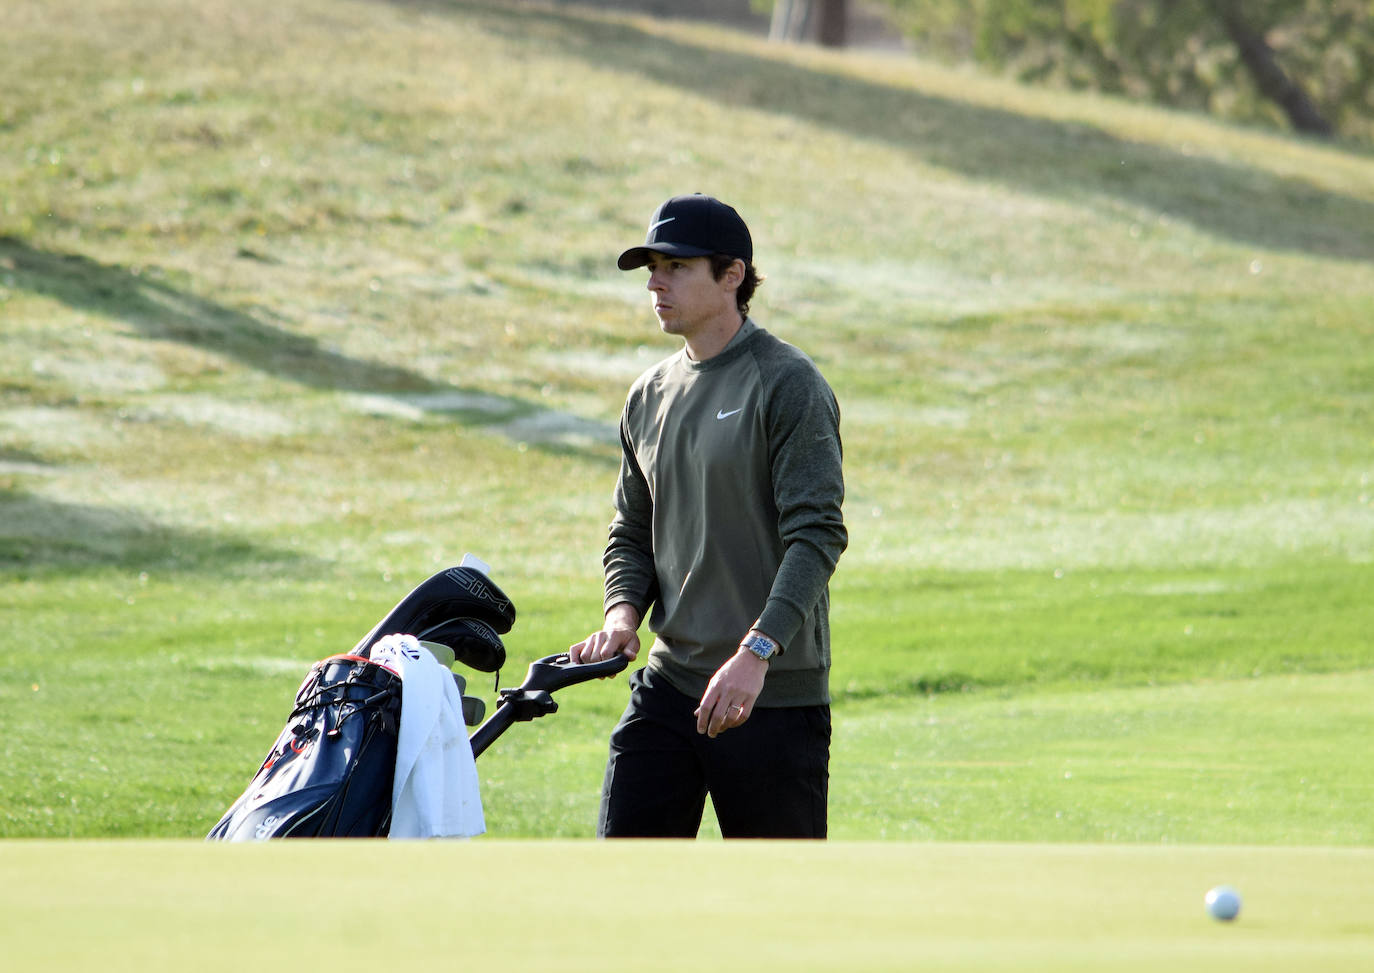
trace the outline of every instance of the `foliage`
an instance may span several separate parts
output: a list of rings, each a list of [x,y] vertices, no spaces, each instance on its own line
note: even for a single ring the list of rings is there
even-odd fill
[[[1374,140],[1374,4],[1366,0],[1257,0],[1234,6],[1227,0],[979,0],[973,4],[947,0],[891,0],[918,47],[933,54],[976,59],[1004,68],[1020,79],[1127,95],[1177,107],[1206,110],[1227,118],[1284,125],[1284,114],[1260,92],[1222,21],[1228,7],[1264,36],[1286,73],[1299,84],[1338,131],[1355,139]]]

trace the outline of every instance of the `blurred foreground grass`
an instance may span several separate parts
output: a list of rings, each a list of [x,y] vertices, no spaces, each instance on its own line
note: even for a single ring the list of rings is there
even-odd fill
[[[753,226],[766,282],[754,304],[760,323],[814,355],[843,407],[851,542],[835,581],[836,831],[848,835],[1058,838],[1073,784],[1011,777],[1022,801],[963,801],[942,815],[864,771],[929,782],[920,760],[943,761],[956,793],[994,786],[998,777],[948,739],[936,758],[911,758],[928,706],[964,707],[995,736],[975,746],[1018,753],[1020,728],[996,717],[1001,702],[1054,694],[1043,719],[1070,731],[1109,702],[1171,714],[1210,681],[1235,719],[1249,679],[1299,702],[1255,729],[1273,747],[1270,767],[1332,778],[1355,771],[1348,749],[1310,750],[1296,740],[1366,697],[1374,540],[1374,162],[1367,154],[1108,101],[1037,92],[903,58],[777,47],[709,28],[520,3],[15,1],[1,10],[0,121],[0,572],[3,835],[200,834],[234,795],[280,727],[292,691],[311,659],[350,647],[410,587],[471,549],[489,561],[520,611],[506,680],[599,623],[599,557],[617,456],[615,422],[627,383],[674,346],[655,331],[638,278],[611,265],[663,196],[699,188],[735,202]],[[579,690],[561,712],[487,760],[495,830],[578,835],[589,830],[605,736],[622,700],[618,683]],[[1072,835],[1229,841],[1231,812],[1209,792],[1166,816],[1123,783]],[[1270,807],[1268,784],[1244,840],[1368,842],[1373,824],[1360,792],[1325,793],[1328,814],[1306,827],[1307,806]],[[1126,750],[1159,746],[1165,726],[1145,718],[1128,723]],[[1350,672],[1345,709],[1320,701]]]

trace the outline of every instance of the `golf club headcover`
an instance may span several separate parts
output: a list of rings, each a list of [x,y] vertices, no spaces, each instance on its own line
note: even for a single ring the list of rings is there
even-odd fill
[[[435,641],[452,649],[455,655],[455,661],[482,672],[496,672],[504,665],[506,654],[504,644],[494,628],[485,622],[474,618],[455,618],[441,624],[426,635],[426,641]]]
[[[510,631],[516,618],[515,608],[503,591],[485,574],[471,567],[457,566],[436,573],[405,596],[354,648],[354,655],[367,656],[372,645],[387,635],[399,633],[413,635],[419,640],[439,643],[454,649],[456,659],[481,671],[495,672],[505,662],[505,651],[499,636]]]

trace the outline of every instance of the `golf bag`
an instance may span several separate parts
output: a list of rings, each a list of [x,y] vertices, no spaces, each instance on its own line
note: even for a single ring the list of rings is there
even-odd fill
[[[461,565],[436,574],[412,591],[348,654],[335,655],[315,663],[298,690],[288,721],[252,781],[208,835],[211,840],[250,841],[278,837],[384,836],[390,828],[395,765],[403,700],[403,682],[395,670],[369,659],[370,648],[389,634],[406,634],[452,650],[456,660],[483,671],[497,671],[506,658],[501,636],[512,628],[516,614],[508,598],[483,572]]]
[[[393,671],[360,656],[339,655],[316,662],[299,688],[289,719],[251,783],[208,836],[212,839],[235,841],[275,837],[368,836],[385,835],[390,825],[393,781],[402,698],[401,679]]]

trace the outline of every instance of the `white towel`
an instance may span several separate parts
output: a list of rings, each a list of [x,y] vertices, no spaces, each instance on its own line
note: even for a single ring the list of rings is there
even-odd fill
[[[372,645],[370,658],[397,671],[402,678],[402,703],[393,791],[391,838],[467,837],[485,832],[477,772],[463,717],[461,695],[450,672],[411,635],[392,634]]]

